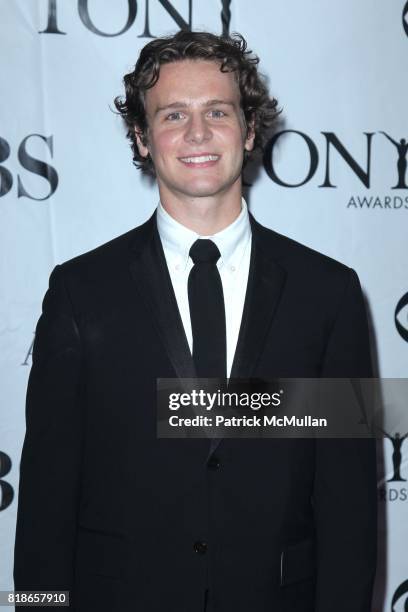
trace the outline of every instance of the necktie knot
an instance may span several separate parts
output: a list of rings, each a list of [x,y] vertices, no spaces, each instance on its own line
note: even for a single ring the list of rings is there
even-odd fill
[[[201,263],[205,263],[216,264],[221,255],[219,250],[215,243],[211,240],[207,239],[197,239],[191,247],[189,253],[190,256],[194,263],[194,264]]]

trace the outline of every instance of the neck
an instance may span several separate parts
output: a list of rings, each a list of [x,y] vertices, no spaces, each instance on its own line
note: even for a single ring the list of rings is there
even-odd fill
[[[237,190],[237,193],[204,197],[192,197],[182,196],[178,197],[173,194],[169,197],[163,190],[159,189],[161,203],[166,212],[178,222],[201,236],[211,236],[222,230],[234,222],[241,212],[241,200],[242,196],[241,189]]]

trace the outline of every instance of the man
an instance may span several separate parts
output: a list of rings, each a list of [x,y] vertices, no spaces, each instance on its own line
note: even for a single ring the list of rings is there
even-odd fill
[[[265,379],[273,377],[369,377],[371,373],[366,318],[358,278],[354,271],[256,223],[242,199],[241,172],[245,156],[265,142],[265,131],[276,116],[276,101],[269,98],[253,57],[240,37],[223,38],[207,33],[178,32],[175,36],[154,40],[143,49],[133,73],[125,76],[126,99],[115,101],[128,127],[136,165],[156,176],[160,195],[158,210],[145,224],[94,250],[54,268],[37,329],[27,400],[27,430],[22,457],[15,557],[15,589],[69,590],[74,611],[263,612],[277,610],[296,612],[369,612],[375,568],[376,496],[374,440],[225,439],[216,443],[203,439],[156,439],[156,379],[201,374]],[[211,287],[209,300],[201,289]]]

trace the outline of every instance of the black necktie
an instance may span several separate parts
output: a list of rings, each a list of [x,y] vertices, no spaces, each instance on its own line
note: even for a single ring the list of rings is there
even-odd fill
[[[226,378],[226,329],[224,299],[221,278],[216,264],[220,256],[220,252],[214,242],[208,239],[198,239],[192,246],[189,253],[194,263],[188,278],[188,292],[193,341],[193,356],[198,378]]]

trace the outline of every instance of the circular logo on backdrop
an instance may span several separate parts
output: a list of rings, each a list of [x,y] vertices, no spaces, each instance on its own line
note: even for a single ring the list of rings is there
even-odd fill
[[[403,581],[397,588],[392,598],[391,605],[391,612],[396,612],[400,609],[405,612],[408,608],[408,580]],[[395,606],[399,602],[403,607],[400,608]]]
[[[408,342],[408,292],[402,296],[397,305],[395,311],[395,324],[398,331],[401,336],[404,340]]]
[[[404,29],[407,36],[408,36],[408,1],[407,1],[404,7],[403,11],[402,20]]]

